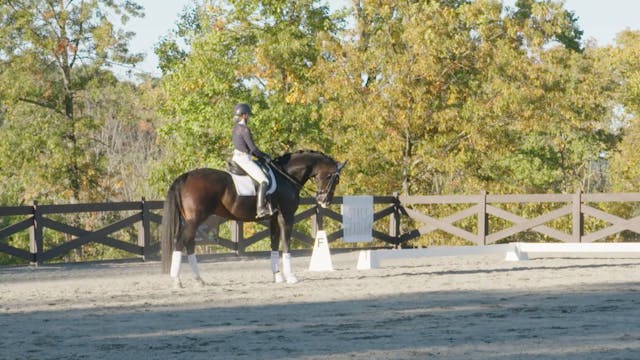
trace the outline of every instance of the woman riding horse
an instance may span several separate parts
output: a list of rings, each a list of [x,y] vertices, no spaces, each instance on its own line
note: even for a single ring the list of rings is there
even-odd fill
[[[182,257],[182,250],[186,248],[188,261],[195,279],[198,283],[205,284],[200,277],[195,254],[195,237],[198,226],[212,215],[238,221],[256,221],[257,213],[256,196],[240,196],[235,187],[233,177],[226,171],[204,168],[190,171],[177,177],[168,190],[163,213],[161,237],[163,272],[169,272],[176,285],[181,286],[179,276]],[[268,163],[275,176],[277,185],[275,191],[271,196],[271,204],[278,211],[271,215],[267,215],[269,220],[271,244],[271,267],[275,282],[296,283],[297,279],[291,269],[289,243],[300,199],[300,192],[307,180],[314,177],[316,184],[316,200],[320,206],[326,207],[330,204],[342,169],[346,162],[340,163],[319,152],[309,151],[301,151],[283,155]],[[280,242],[282,245],[282,272],[278,271]],[[247,109],[239,109],[243,114]]]
[[[256,217],[261,218],[272,215],[266,204],[266,194],[268,187],[268,179],[262,170],[251,158],[252,155],[267,162],[271,161],[270,157],[259,149],[254,143],[251,131],[248,126],[249,120],[252,113],[250,106],[248,104],[240,103],[234,107],[234,117],[235,125],[232,132],[232,141],[234,145],[234,150],[232,160],[248,174],[252,179],[258,183],[257,200],[257,212]]]

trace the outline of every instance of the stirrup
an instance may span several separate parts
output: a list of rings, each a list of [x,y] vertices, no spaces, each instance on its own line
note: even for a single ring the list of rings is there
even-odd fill
[[[268,207],[265,206],[265,207],[257,209],[256,218],[262,218],[273,215],[272,211],[269,210]]]

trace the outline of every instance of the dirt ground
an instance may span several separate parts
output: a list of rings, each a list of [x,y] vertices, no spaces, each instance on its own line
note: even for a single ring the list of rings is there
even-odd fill
[[[501,256],[471,256],[388,261],[382,269],[355,271],[358,253],[333,254],[334,272],[308,272],[309,256],[294,257],[293,264],[301,283],[291,284],[272,284],[268,258],[225,261],[213,260],[201,261],[201,273],[208,286],[199,287],[191,280],[188,264],[182,267],[184,289],[174,289],[168,276],[160,274],[160,263],[82,264],[0,268],[0,359],[367,359],[630,359],[640,359],[640,257],[594,258],[533,258],[529,261],[505,262]]]

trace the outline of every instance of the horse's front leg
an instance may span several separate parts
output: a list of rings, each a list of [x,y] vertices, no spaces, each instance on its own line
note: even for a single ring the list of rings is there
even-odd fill
[[[289,249],[289,238],[290,240],[293,224],[293,218],[288,221],[280,214],[274,218],[272,218],[271,227],[271,243],[272,247],[271,256],[271,268],[274,274],[274,282],[279,283],[285,282],[288,283],[297,283],[298,279],[293,272],[291,266],[291,255]],[[280,243],[282,243],[282,272],[278,271],[278,251]]]
[[[291,263],[291,256],[289,248],[289,243],[291,236],[294,220],[292,216],[290,220],[283,217],[282,222],[280,228],[280,239],[282,243],[282,272],[284,279],[287,283],[295,283],[299,282],[292,270]]]
[[[270,255],[270,267],[273,274],[273,278],[275,283],[280,283],[284,282],[284,278],[279,270],[279,262],[280,230],[280,223],[278,219],[280,215],[271,217],[270,226],[271,252]]]

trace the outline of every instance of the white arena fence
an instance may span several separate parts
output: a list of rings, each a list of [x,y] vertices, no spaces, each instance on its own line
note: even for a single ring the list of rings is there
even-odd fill
[[[515,243],[478,246],[443,246],[415,249],[394,249],[362,250],[358,253],[357,270],[368,270],[383,267],[386,260],[436,257],[499,254],[504,254],[504,261],[521,261],[529,259],[529,254],[533,253],[537,256],[546,256],[552,254],[556,256],[568,256],[596,254],[600,256],[604,254],[627,254],[631,253],[640,254],[640,242],[627,242],[623,243]]]

